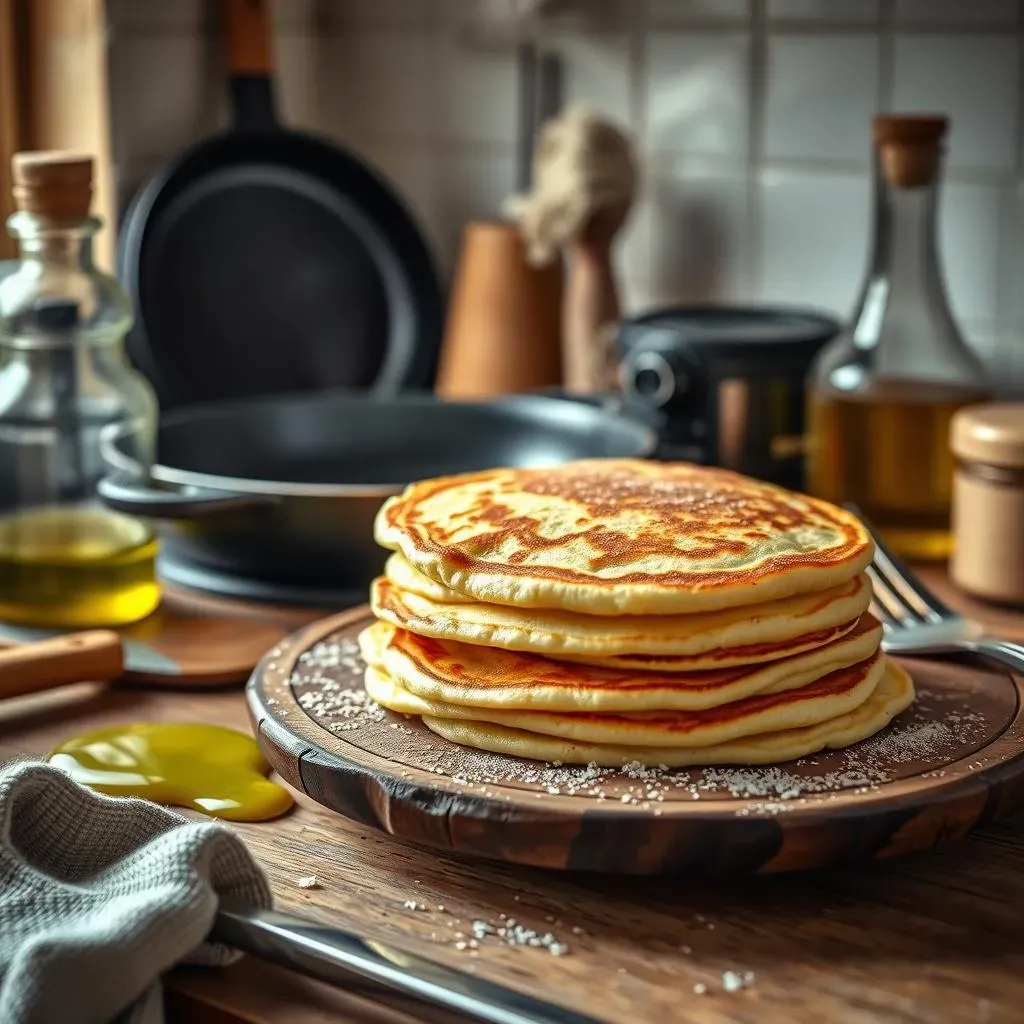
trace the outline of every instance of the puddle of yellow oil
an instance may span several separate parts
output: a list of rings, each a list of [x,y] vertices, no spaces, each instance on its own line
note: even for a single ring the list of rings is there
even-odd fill
[[[231,729],[205,724],[165,723],[139,723],[93,731],[65,741],[49,755],[48,761],[91,789],[110,795],[143,797],[158,803],[191,808],[224,820],[251,822],[269,820],[285,814],[294,802],[289,792],[266,777],[270,767],[252,737]]]

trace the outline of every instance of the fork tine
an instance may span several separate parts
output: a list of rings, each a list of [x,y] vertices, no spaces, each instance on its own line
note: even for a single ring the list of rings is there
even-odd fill
[[[868,566],[866,571],[872,583],[873,595],[871,610],[886,628],[907,625],[913,625],[917,620],[908,610],[904,602],[896,595],[877,571],[873,564]]]
[[[879,576],[883,578],[889,589],[901,598],[903,604],[921,618],[933,622],[952,617],[954,613],[917,579],[903,561],[888,548],[875,529],[854,503],[846,503],[844,507],[858,516],[873,538],[876,548],[874,563]]]
[[[877,555],[869,568],[873,584],[876,590],[882,587],[888,599],[888,605],[904,625],[911,625],[931,621],[928,610],[922,608],[918,602],[901,587],[899,578],[885,571],[885,567],[880,564]]]

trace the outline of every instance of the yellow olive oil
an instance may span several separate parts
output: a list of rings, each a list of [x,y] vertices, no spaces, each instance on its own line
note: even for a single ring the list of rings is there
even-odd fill
[[[900,381],[878,381],[861,393],[846,393],[823,388],[812,392],[809,408],[808,490],[814,495],[836,503],[855,501],[869,521],[880,530],[886,542],[900,555],[911,560],[943,560],[951,554],[950,512],[953,464],[949,446],[949,424],[957,409],[987,399],[988,395],[975,387]]]
[[[256,822],[276,818],[290,810],[294,800],[287,790],[267,778],[270,768],[254,738],[246,734],[217,725],[161,722],[120,725],[86,733],[61,743],[49,756],[48,761],[69,774],[74,780],[99,792],[114,796],[135,796],[161,803],[191,808],[211,816],[233,821]]]
[[[157,540],[149,524],[93,505],[52,507],[22,511],[0,517],[0,621],[41,627],[76,628],[123,625],[143,619],[157,607],[161,595],[156,573]]]

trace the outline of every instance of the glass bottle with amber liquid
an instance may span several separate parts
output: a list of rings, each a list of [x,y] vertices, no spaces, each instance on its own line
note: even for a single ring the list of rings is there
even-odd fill
[[[945,559],[951,551],[950,512],[953,466],[948,441],[950,420],[958,408],[987,399],[991,393],[984,368],[964,341],[951,314],[938,253],[936,222],[944,138],[949,124],[944,117],[879,116],[873,124],[875,165],[874,236],[870,266],[852,323],[820,354],[809,383],[808,490],[834,503],[855,502],[895,551],[911,560]]]
[[[90,215],[93,167],[91,158],[53,152],[16,154],[12,163],[16,211],[8,220],[8,230],[19,244],[20,260],[0,267],[0,621],[47,627],[70,628],[122,625],[142,618],[154,610],[161,596],[155,569],[157,542],[149,523],[105,509],[97,497],[97,486],[105,471],[103,451],[114,433],[124,433],[129,453],[146,472],[152,463],[157,411],[149,383],[128,364],[123,341],[132,321],[131,303],[115,279],[94,267],[91,241],[101,223]]]

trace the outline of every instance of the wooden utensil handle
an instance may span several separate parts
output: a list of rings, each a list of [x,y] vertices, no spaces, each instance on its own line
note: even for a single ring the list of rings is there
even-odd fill
[[[82,681],[109,681],[119,678],[123,672],[123,649],[119,635],[110,630],[94,630],[69,635],[0,650],[0,698],[17,696],[59,687]]]
[[[604,368],[601,347],[601,333],[619,320],[620,306],[611,253],[611,237],[600,236],[578,240],[569,250],[569,267],[563,316],[564,382],[567,390],[573,393],[586,394],[603,389],[606,384],[601,378]]]
[[[229,75],[259,75],[270,76],[273,71],[273,59],[271,46],[269,0],[222,0],[222,7]]]

